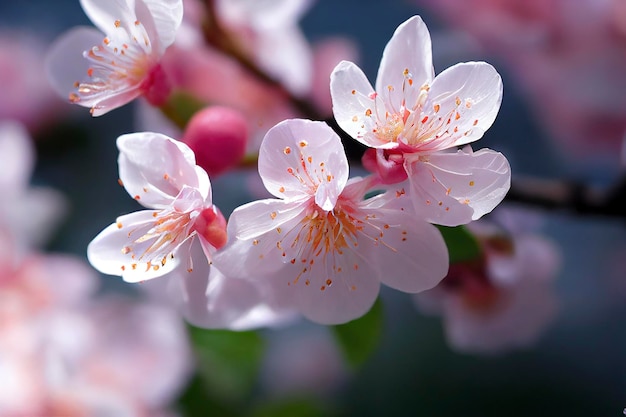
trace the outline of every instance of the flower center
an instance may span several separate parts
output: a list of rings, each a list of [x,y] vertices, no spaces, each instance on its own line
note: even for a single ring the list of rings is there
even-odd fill
[[[120,22],[116,21],[114,30],[126,30],[121,36],[113,39],[106,37],[101,45],[94,46],[90,50],[83,52],[83,56],[92,64],[87,71],[88,81],[82,82],[76,81],[74,85],[77,91],[70,93],[69,100],[74,103],[85,101],[96,101],[104,98],[113,91],[127,91],[140,84],[149,73],[155,61],[152,55],[153,49],[145,29],[138,20],[131,29],[123,27]]]
[[[166,210],[162,212],[152,212],[156,220],[143,227],[139,227],[127,233],[130,239],[134,234],[141,234],[141,236],[135,239],[132,244],[123,247],[121,252],[125,255],[130,255],[132,261],[130,266],[133,270],[137,269],[139,263],[146,263],[146,271],[152,269],[156,271],[167,262],[168,258],[173,258],[173,252],[187,239],[196,235],[191,230],[195,219],[192,219],[191,212],[182,212],[174,210]],[[122,223],[117,223],[118,228],[122,228]]]

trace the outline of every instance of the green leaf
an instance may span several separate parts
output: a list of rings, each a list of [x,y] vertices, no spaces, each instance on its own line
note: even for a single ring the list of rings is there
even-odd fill
[[[378,345],[383,326],[383,313],[382,302],[378,299],[369,312],[360,318],[344,324],[338,325],[332,327],[335,337],[341,348],[347,361],[351,366],[356,368],[364,363],[374,351]]]
[[[263,340],[256,332],[236,332],[225,330],[207,330],[189,326],[192,343],[198,362],[198,373],[206,389],[217,399],[230,404],[240,404],[249,399],[256,380],[264,349]]]
[[[454,263],[473,260],[480,257],[482,251],[477,240],[466,227],[462,226],[453,227],[437,226],[441,233],[448,248],[450,260],[450,263]]]

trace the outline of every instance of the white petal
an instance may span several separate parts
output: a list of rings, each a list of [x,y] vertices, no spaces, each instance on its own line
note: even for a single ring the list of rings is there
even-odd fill
[[[461,145],[472,142],[481,138],[486,130],[492,125],[500,108],[502,97],[502,82],[500,76],[492,65],[482,62],[469,62],[455,65],[447,69],[438,75],[433,82],[424,109],[430,119],[442,118],[443,127],[437,132],[441,138],[436,141],[437,146],[433,150],[439,150]]]
[[[286,297],[290,300],[295,299],[295,307],[305,316],[312,321],[322,324],[337,324],[344,323],[362,316],[371,308],[379,293],[380,282],[368,263],[360,256],[348,248],[340,254],[336,252],[316,257],[313,264],[308,263],[304,265],[298,261],[294,264],[288,263],[278,272],[274,274],[273,279],[279,281],[278,288],[282,287],[282,292],[279,296]]]
[[[155,30],[158,37],[158,44],[161,49],[161,53],[170,45],[173,43],[178,29],[182,21],[183,15],[183,0],[137,0],[137,17],[146,27],[149,33],[153,30]],[[150,23],[147,17],[145,17],[141,6],[145,5],[149,11],[150,17],[154,23]],[[148,27],[152,24],[154,25],[154,29]]]
[[[376,270],[381,281],[388,286],[404,292],[415,293],[430,289],[439,283],[447,274],[449,263],[447,247],[439,231],[433,225],[417,219],[411,214],[404,211],[394,210],[375,210],[376,217],[369,216],[366,227],[362,231],[371,238],[359,239],[359,249]]]
[[[121,216],[117,219],[116,223],[111,224],[93,239],[88,246],[87,251],[88,258],[93,267],[105,274],[121,276],[128,282],[138,282],[167,274],[178,266],[184,256],[168,256],[164,263],[160,256],[155,262],[151,262],[153,257],[142,258],[141,250],[133,251],[126,249],[133,246],[148,246],[150,242],[144,242],[143,245],[137,244],[135,240],[142,236],[153,227],[155,220],[153,215],[155,211],[144,210]],[[179,248],[182,253],[184,249]]]
[[[455,226],[468,223],[481,217],[495,208],[502,200],[510,188],[510,168],[507,160],[502,154],[486,149],[473,153],[469,151],[460,150],[454,153],[436,153],[429,156],[427,162],[406,160],[405,164],[411,185],[410,194],[417,214],[429,222],[449,226]]]
[[[376,90],[384,99],[387,109],[400,109],[404,99],[408,107],[415,105],[422,86],[433,79],[434,73],[432,62],[432,49],[430,35],[426,26],[419,16],[414,16],[403,23],[399,26],[386,46],[381,60],[376,82]]]
[[[269,232],[276,232],[276,229],[283,227],[287,223],[305,216],[303,214],[307,207],[307,203],[297,202],[285,202],[281,200],[271,199],[265,199],[246,204],[235,209],[229,218],[227,227],[229,238],[248,240],[258,237]]]
[[[172,277],[168,277],[179,293],[179,308],[188,322],[195,326],[205,328],[222,328],[234,330],[245,330],[282,324],[290,320],[294,317],[293,311],[275,308],[270,304],[271,300],[263,297],[261,291],[252,281],[234,278],[226,278],[216,267],[207,265],[201,269],[195,268],[192,274],[181,270],[174,273]],[[202,253],[196,255],[203,257]]]
[[[379,138],[372,132],[376,129],[378,118],[384,120],[386,109],[382,99],[377,95],[361,69],[352,62],[342,61],[335,68],[331,74],[330,89],[332,99],[334,116],[340,127],[356,140],[370,147],[381,148],[395,147],[397,145]]]
[[[75,83],[83,81],[87,78],[87,72],[90,65],[89,61],[83,57],[83,52],[89,50],[93,47],[102,43],[104,36],[100,31],[90,27],[76,27],[66,32],[62,35],[52,44],[47,53],[45,62],[46,74],[52,87],[64,100],[68,100],[71,92],[76,90]],[[92,102],[79,102],[75,103],[87,107],[93,106]]]
[[[33,145],[30,136],[24,127],[20,124],[13,122],[2,122],[0,125],[0,164],[2,171],[2,175],[0,178],[0,187],[6,195],[12,196],[22,192],[28,187],[35,161],[35,154]]]
[[[135,0],[110,0],[106,1],[92,0],[80,0],[81,5],[85,13],[96,27],[109,36],[115,37],[115,34],[123,31],[123,27],[133,25],[136,19],[135,10]],[[122,25],[116,25],[115,21],[120,21]]]
[[[259,168],[259,173],[267,190],[277,197],[289,199],[313,196],[320,186],[321,201],[317,204],[323,204],[333,206],[346,183],[348,178],[348,162],[340,139],[332,129],[324,123],[298,119],[292,119],[281,122],[268,131],[260,147],[258,164]]]
[[[121,135],[116,142],[120,152],[118,161],[120,177],[128,193],[139,202],[147,207],[156,208],[164,208],[169,206],[185,185],[196,188],[200,186],[201,181],[206,188],[208,177],[199,181],[198,171],[196,169],[194,154],[186,145],[161,134],[148,132]],[[209,194],[209,190],[200,190],[205,195]]]
[[[213,258],[214,263],[227,277],[251,279],[256,279],[257,276],[273,272],[280,268],[283,263],[288,261],[285,251],[279,243],[288,231],[292,229],[301,221],[306,206],[298,203],[285,203],[279,200],[260,200],[237,208],[230,216],[227,227],[228,235],[228,241],[225,247],[218,251]]]

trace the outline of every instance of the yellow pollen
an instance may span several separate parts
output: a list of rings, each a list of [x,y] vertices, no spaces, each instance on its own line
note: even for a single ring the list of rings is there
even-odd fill
[[[117,29],[118,28],[121,26],[121,21],[119,20],[115,20],[114,25]]]

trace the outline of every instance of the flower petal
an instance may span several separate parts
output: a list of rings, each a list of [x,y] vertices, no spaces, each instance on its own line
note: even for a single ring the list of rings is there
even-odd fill
[[[469,143],[480,139],[484,133],[493,123],[499,110],[502,99],[502,82],[500,76],[493,66],[484,62],[469,62],[456,64],[437,75],[432,84],[424,108],[424,113],[433,121],[441,118],[444,125],[438,130],[439,138],[430,146],[431,150],[440,150]]]
[[[340,253],[336,252],[316,257],[313,264],[308,263],[305,267],[299,261],[294,264],[288,263],[279,271],[275,273],[272,279],[278,282],[275,286],[283,291],[282,296],[291,299],[295,299],[295,307],[305,316],[312,321],[322,324],[337,324],[344,323],[362,316],[369,310],[374,303],[379,293],[380,283],[376,274],[372,273],[371,266],[358,254],[348,248]]]
[[[265,199],[252,202],[236,208],[228,219],[228,233],[229,237],[246,240],[256,238],[264,234],[274,231],[292,220],[303,216],[306,205],[300,202],[285,202],[281,200],[271,199]]]
[[[81,5],[85,13],[95,26],[102,32],[114,38],[118,36],[125,28],[132,27],[137,19],[135,13],[135,0],[111,0],[107,1],[89,0],[80,0]]]
[[[137,17],[144,25],[149,34],[154,30],[158,39],[158,44],[161,55],[164,50],[174,42],[177,31],[182,22],[183,14],[183,0],[136,0]],[[149,10],[150,17],[145,16],[143,5]]]
[[[225,247],[215,253],[213,262],[227,277],[253,279],[258,275],[274,272],[281,267],[282,263],[287,261],[285,252],[280,249],[279,243],[285,233],[299,223],[307,206],[299,203],[286,203],[280,200],[267,199],[249,203],[234,210],[229,219],[227,227],[228,241]]]
[[[89,61],[83,57],[83,52],[89,50],[93,47],[102,43],[103,38],[103,34],[94,28],[88,27],[76,27],[66,32],[62,35],[52,44],[47,53],[45,62],[46,74],[52,87],[63,99],[68,100],[70,93],[76,89],[76,82],[80,82],[89,76],[87,72],[90,65]],[[91,107],[94,103],[90,101],[88,102],[78,101],[76,104],[87,107]]]
[[[370,215],[363,233],[368,234],[373,238],[359,239],[359,250],[375,269],[382,283],[393,288],[404,292],[415,293],[430,289],[439,283],[447,273],[449,264],[448,251],[440,232],[431,224],[418,220],[411,214],[404,211],[394,210],[373,210],[375,217]]]
[[[117,139],[117,145],[120,151],[118,161],[120,178],[127,192],[141,204],[151,208],[165,208],[170,205],[185,185],[190,187],[197,188],[202,184],[209,189],[200,190],[203,196],[208,195],[210,186],[205,172],[203,176],[196,167],[194,154],[188,146],[161,134],[149,132],[142,132],[123,135]]]
[[[158,261],[153,263],[149,260],[143,259],[141,250],[130,250],[130,246],[149,246],[151,241],[137,242],[137,239],[145,235],[154,225],[156,211],[145,210],[132,213],[118,217],[117,222],[110,225],[97,235],[88,245],[87,254],[89,261],[93,267],[105,274],[121,276],[128,282],[138,282],[167,274],[176,268],[180,263],[182,257],[176,256],[167,256],[167,259],[159,257]]]
[[[334,117],[341,128],[353,138],[367,146],[377,148],[388,148],[397,146],[397,144],[380,139],[374,132],[377,127],[377,120],[384,120],[386,109],[382,99],[377,95],[361,69],[352,62],[342,61],[336,66],[331,74],[330,88],[333,106]]]
[[[420,16],[414,16],[399,26],[386,46],[381,60],[376,82],[376,91],[383,97],[386,107],[390,112],[393,108],[397,111],[402,107],[404,100],[408,108],[416,104],[422,85],[430,82],[434,76],[434,71],[432,63],[432,49],[430,35],[426,26]]]
[[[259,173],[267,190],[279,198],[292,199],[315,195],[317,203],[326,210],[332,209],[348,178],[348,162],[340,139],[326,123],[299,119],[291,119],[279,123],[267,132],[259,151]]]
[[[270,299],[264,297],[253,281],[228,277],[223,274],[213,265],[208,264],[200,248],[196,245],[192,251],[195,266],[192,274],[179,269],[169,276],[169,291],[186,320],[193,325],[204,328],[222,328],[234,330],[244,330],[281,324],[293,318],[295,314],[290,310],[275,308],[270,305]]]
[[[446,153],[441,152],[429,155],[428,160],[423,162],[418,159],[407,159],[405,163],[410,183],[410,194],[417,213],[429,222],[449,226],[455,226],[468,223],[481,217],[495,208],[502,200],[510,188],[510,169],[507,159],[500,153],[485,148],[473,154],[469,146],[464,150]]]

